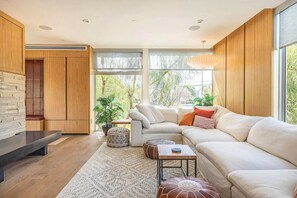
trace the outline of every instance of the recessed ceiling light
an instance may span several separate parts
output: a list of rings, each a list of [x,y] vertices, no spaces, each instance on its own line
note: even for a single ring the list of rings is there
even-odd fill
[[[201,29],[200,28],[200,26],[191,26],[190,25],[189,30],[194,31]]]
[[[85,23],[89,23],[89,21],[90,20],[86,19],[81,20]]]
[[[205,20],[202,19],[199,19],[198,18],[197,23],[201,23]]]
[[[42,25],[40,25],[39,28],[43,30],[52,30],[52,28],[48,26]]]
[[[136,22],[136,19],[132,19],[131,22]]]

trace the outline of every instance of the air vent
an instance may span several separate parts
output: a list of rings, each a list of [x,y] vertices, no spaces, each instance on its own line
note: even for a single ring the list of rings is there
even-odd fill
[[[50,45],[52,46],[42,45],[26,45],[25,49],[28,50],[78,50],[85,51],[87,50],[87,46],[58,46]]]

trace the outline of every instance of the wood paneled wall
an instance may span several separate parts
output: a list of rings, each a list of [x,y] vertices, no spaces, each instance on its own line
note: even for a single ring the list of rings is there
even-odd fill
[[[226,78],[226,39],[224,39],[214,46],[214,54],[219,60],[217,65],[215,66],[214,71],[213,93],[216,97],[214,103],[223,106],[225,106],[225,92],[226,88],[225,84]]]
[[[273,72],[272,74],[273,40],[273,10],[267,10],[269,9],[263,11],[254,17],[245,24],[245,114],[249,115],[266,116],[271,116],[273,111],[272,110],[272,106],[273,102],[272,97],[272,91],[273,83],[272,78]]]
[[[226,57],[227,55],[226,66],[226,107],[230,110],[236,113],[244,114],[244,26],[242,26],[236,30],[227,37],[227,50]]]
[[[14,135],[17,133],[25,130],[25,80],[24,73],[25,75],[24,60],[24,28],[23,24],[4,13],[0,10],[0,140]]]
[[[265,9],[258,14],[243,25],[233,32],[220,42],[214,46],[214,53],[220,55],[225,55],[226,63],[225,71],[222,71],[224,68],[223,64],[219,64],[217,69],[214,70],[214,88],[219,87],[219,97],[221,98],[225,97],[225,106],[229,109],[237,113],[250,115],[267,116],[272,116],[272,106],[273,100],[272,93],[273,81],[272,76],[273,62],[273,35],[274,29],[273,25],[274,21],[273,16],[273,9]],[[226,53],[222,49],[225,42],[226,48]],[[216,99],[216,104],[224,104]],[[214,90],[214,94],[216,95],[216,90]],[[221,76],[225,73],[224,77]]]
[[[25,44],[24,37],[24,25],[19,22],[1,11],[0,12],[0,71],[24,75],[25,73],[25,66],[24,59],[25,61],[24,52],[25,52],[24,48]]]
[[[226,102],[225,97],[226,99],[226,59],[227,43],[226,39],[224,39],[218,43],[214,46],[214,54],[218,59],[218,63],[215,65],[214,70],[214,74],[213,91],[213,95],[216,95],[214,103],[223,106],[225,106]]]

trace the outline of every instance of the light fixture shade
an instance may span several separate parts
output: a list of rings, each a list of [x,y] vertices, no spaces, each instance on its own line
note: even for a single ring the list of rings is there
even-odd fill
[[[200,69],[211,69],[218,63],[218,59],[215,55],[209,54],[200,54],[202,55],[198,55],[191,58],[187,61],[187,64],[192,67]]]

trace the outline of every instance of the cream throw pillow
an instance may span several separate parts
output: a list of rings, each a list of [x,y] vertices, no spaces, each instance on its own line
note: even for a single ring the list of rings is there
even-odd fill
[[[134,120],[137,120],[142,122],[142,125],[143,127],[148,129],[149,127],[150,129],[150,123],[149,121],[145,116],[135,109],[131,109],[130,111],[129,109],[129,117]]]
[[[165,119],[163,115],[160,110],[151,105],[136,105],[136,107],[140,113],[141,113],[149,120],[150,124],[160,123],[165,121]]]

